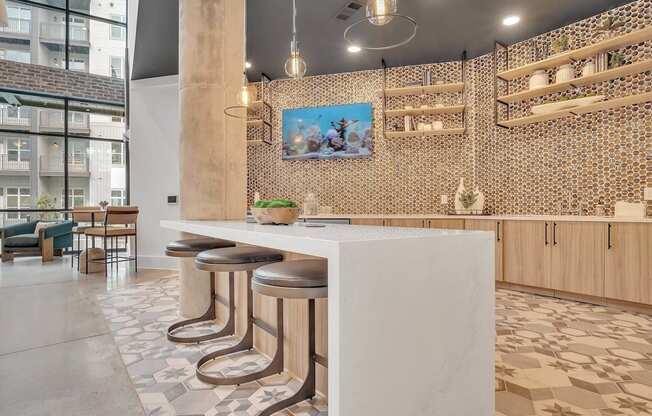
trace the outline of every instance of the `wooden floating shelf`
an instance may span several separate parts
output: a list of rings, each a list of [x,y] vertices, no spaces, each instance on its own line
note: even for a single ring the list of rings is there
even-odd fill
[[[435,85],[393,88],[388,88],[383,91],[386,96],[401,96],[410,95],[433,94],[437,93],[460,92],[464,91],[464,83],[458,83],[436,84]]]
[[[583,60],[602,52],[606,52],[626,46],[640,43],[652,39],[652,26],[646,28],[608,39],[577,49],[563,52],[540,61],[498,73],[497,76],[502,79],[507,81],[529,75],[537,70],[544,69],[548,69],[565,64],[567,64],[575,60]]]
[[[526,125],[563,118],[568,116],[585,114],[628,106],[652,101],[652,92],[612,99],[584,106],[552,112],[547,114],[535,115],[499,122],[500,126],[511,128]]]
[[[385,131],[385,137],[389,139],[399,138],[416,137],[428,137],[432,136],[453,135],[460,135],[465,133],[465,128],[452,128],[448,129],[437,130],[421,131]]]
[[[264,140],[247,140],[247,145],[261,145],[265,144],[267,145],[271,145],[271,143],[263,141]]]
[[[455,106],[431,107],[425,108],[403,109],[390,110],[386,110],[385,113],[388,116],[395,116],[416,115],[439,114],[443,114],[462,113],[465,109],[465,105],[457,105]]]
[[[582,86],[600,82],[612,80],[633,74],[640,73],[652,70],[652,59],[648,59],[642,61],[626,65],[616,68],[604,71],[587,76],[581,77],[561,83],[553,84],[543,87],[531,90],[526,90],[521,92],[499,97],[498,101],[506,104],[530,99],[567,90],[569,88]]]

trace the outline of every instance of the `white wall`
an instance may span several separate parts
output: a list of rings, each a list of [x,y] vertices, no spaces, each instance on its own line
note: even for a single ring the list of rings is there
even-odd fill
[[[167,195],[179,195],[179,164],[178,160],[179,138],[178,93],[178,76],[146,79],[131,82],[130,141],[131,170],[130,174],[131,186],[131,202],[140,208],[138,249],[139,253],[139,266],[146,268],[176,268],[177,261],[164,255],[164,247],[168,242],[179,238],[178,233],[163,229],[158,225],[161,219],[179,219],[179,205],[167,205]]]

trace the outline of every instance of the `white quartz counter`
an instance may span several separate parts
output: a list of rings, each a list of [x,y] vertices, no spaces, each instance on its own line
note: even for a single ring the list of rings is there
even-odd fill
[[[652,223],[652,217],[646,217],[642,218],[636,217],[609,217],[587,216],[557,215],[453,215],[431,214],[323,214],[325,215],[305,216],[300,217],[308,220],[313,219],[452,219],[498,220],[545,221],[570,222],[590,222],[635,223]]]
[[[328,308],[328,368],[329,414],[337,416],[395,416],[401,414],[413,416],[453,415],[494,416],[494,340],[495,336],[494,285],[494,239],[492,233],[343,225],[330,224],[322,228],[307,227],[297,224],[290,226],[263,226],[242,221],[162,221],[161,226],[183,232],[326,258],[328,262],[329,289]]]

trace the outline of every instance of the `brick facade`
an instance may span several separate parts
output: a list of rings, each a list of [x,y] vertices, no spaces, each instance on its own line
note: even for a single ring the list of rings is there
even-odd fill
[[[0,60],[0,88],[31,91],[72,97],[93,99],[124,104],[125,98],[124,80],[91,74],[71,71],[39,65],[29,64]]]

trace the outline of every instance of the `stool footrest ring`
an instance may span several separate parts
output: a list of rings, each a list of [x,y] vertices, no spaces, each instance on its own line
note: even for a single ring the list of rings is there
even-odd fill
[[[218,297],[215,291],[214,273],[210,273],[210,285],[211,297],[210,304],[206,312],[200,317],[182,321],[172,324],[167,331],[167,339],[173,342],[180,343],[198,343],[219,338],[231,336],[235,334],[235,310],[234,273],[229,273],[229,317],[224,327],[220,330],[216,332],[208,334],[196,336],[190,336],[186,337],[174,335],[174,332],[187,326],[202,322],[212,321],[216,319],[216,301],[222,301]]]
[[[253,342],[253,326],[256,319],[252,316],[249,317],[246,333],[238,344],[232,347],[212,352],[204,356],[197,362],[196,369],[196,375],[199,380],[206,383],[216,385],[239,385],[273,375],[282,373],[284,369],[283,340],[283,299],[277,299],[277,320],[278,330],[276,351],[272,360],[265,369],[252,373],[240,376],[224,377],[212,376],[205,372],[202,368],[205,364],[218,358],[235,353],[254,349]],[[253,313],[252,308],[249,312]]]

